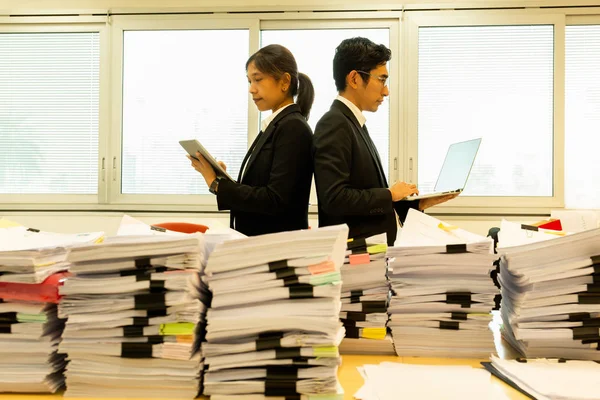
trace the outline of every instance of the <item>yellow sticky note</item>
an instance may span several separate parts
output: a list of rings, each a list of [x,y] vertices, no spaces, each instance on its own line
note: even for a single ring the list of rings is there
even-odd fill
[[[334,346],[321,346],[319,347],[315,347],[313,348],[314,356],[317,357],[338,357],[339,354],[338,347]]]
[[[542,231],[545,233],[554,235],[559,236],[565,236],[566,234],[566,232],[562,231],[557,231],[547,230]]]
[[[166,336],[175,335],[192,335],[194,332],[195,324],[191,323],[169,323],[165,324],[161,324],[160,331],[160,335]]]
[[[44,263],[39,263],[34,265],[34,268],[38,268],[50,266],[56,264],[56,262],[48,262]]]
[[[387,250],[387,244],[376,244],[378,245],[374,245],[367,247],[368,254],[372,254],[385,253]]]
[[[363,338],[381,340],[385,339],[387,331],[385,327],[381,327],[383,328],[363,328],[362,335]]]
[[[7,220],[0,218],[0,228],[9,228],[22,226],[22,225],[18,223],[13,221]]]
[[[443,230],[447,232],[449,232],[458,228],[458,227],[450,225],[446,225],[442,223],[439,223],[438,226],[438,228]]]

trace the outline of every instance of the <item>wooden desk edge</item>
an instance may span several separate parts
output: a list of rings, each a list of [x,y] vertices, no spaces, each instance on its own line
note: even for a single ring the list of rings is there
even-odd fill
[[[366,364],[378,364],[382,362],[401,362],[411,364],[442,365],[467,365],[482,368],[480,362],[485,360],[461,359],[427,358],[407,357],[368,355],[342,355],[342,363],[338,375],[345,392],[344,400],[352,400],[354,395],[363,384],[363,380],[356,368]],[[42,400],[59,399],[63,398],[62,394],[0,394],[0,400]],[[495,377],[492,377],[492,384],[496,386],[501,390],[512,400],[527,400],[528,398]],[[126,400],[124,399],[113,398],[109,400]],[[200,397],[200,399],[207,399],[207,397]]]

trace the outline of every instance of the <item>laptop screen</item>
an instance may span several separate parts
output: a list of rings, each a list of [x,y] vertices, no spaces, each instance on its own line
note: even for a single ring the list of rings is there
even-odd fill
[[[471,169],[481,142],[481,138],[471,140],[452,144],[449,148],[441,170],[435,188],[435,192],[442,192],[451,191],[459,189],[464,189]]]

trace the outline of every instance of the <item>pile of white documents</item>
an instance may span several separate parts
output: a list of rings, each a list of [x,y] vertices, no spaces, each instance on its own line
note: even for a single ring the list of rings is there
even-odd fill
[[[466,366],[445,366],[415,365],[399,363],[385,362],[378,365],[366,365],[359,367],[359,371],[365,380],[364,386],[353,396],[357,399],[366,400],[432,399],[457,400],[504,400],[508,398],[499,387],[492,385],[490,373],[483,369]]]
[[[229,241],[217,245],[208,260],[205,278],[213,295],[211,307],[207,314],[207,342],[201,346],[207,368],[204,377],[204,394],[215,400],[233,399],[294,398],[300,396],[327,395],[326,399],[342,399],[343,395],[337,379],[337,368],[340,362],[338,347],[345,333],[339,318],[341,285],[340,268],[343,262],[348,230],[345,225],[318,229],[280,233]]]
[[[187,234],[164,229],[161,227],[147,224],[128,215],[124,215],[117,232],[117,236],[164,235],[184,236]],[[217,244],[230,240],[245,238],[245,235],[228,227],[218,226],[210,226],[203,235],[204,251],[200,254],[202,255],[201,264],[206,265],[207,260]]]
[[[64,386],[64,378],[65,356],[57,353],[58,346],[64,323],[57,318],[56,305],[48,303],[34,302],[0,302],[0,392],[55,392]]]
[[[600,360],[600,228],[569,235],[560,232],[546,231],[529,226],[503,222],[500,233],[499,251],[502,255],[499,279],[502,287],[502,300],[503,336],[523,355],[530,358],[554,358]]]
[[[65,322],[57,317],[58,287],[65,278],[68,267],[66,260],[68,246],[77,243],[94,242],[102,237],[102,232],[86,234],[69,235],[42,231],[25,227],[3,220],[0,229],[0,392],[54,392],[64,386],[64,376],[65,356],[57,353],[58,348]]]
[[[0,281],[28,283],[41,283],[52,274],[69,270],[69,265],[66,261],[66,249],[73,245],[100,242],[104,236],[104,232],[98,232],[74,234],[65,234],[43,231],[14,224],[9,227],[0,229]]]
[[[494,338],[489,326],[499,291],[490,276],[494,268],[493,240],[473,234],[449,225],[423,213],[411,209],[395,246],[388,249],[389,265],[388,275],[393,293],[388,311],[391,317],[388,325],[391,329],[397,354],[403,356],[486,358],[495,351]]]
[[[189,288],[194,298],[200,300],[202,304],[202,312],[195,331],[193,348],[192,352],[196,358],[200,357],[200,361],[203,361],[201,355],[200,348],[205,339],[206,325],[205,312],[210,305],[211,297],[212,296],[206,284],[201,278],[203,274],[207,259],[215,244],[238,237],[246,237],[235,230],[225,228],[217,230],[210,228],[201,235],[203,248],[199,253],[187,254],[177,257],[170,256],[171,263],[177,261],[181,263],[184,269],[193,271],[200,262],[201,267],[201,271],[192,276],[192,284]],[[128,215],[124,215],[117,232],[117,236],[175,236],[184,237],[190,235],[187,233],[169,230],[156,225],[150,225]]]
[[[69,362],[66,373],[67,397],[127,397],[195,398],[198,394],[202,367],[199,353],[194,355],[194,343],[202,333],[200,329],[206,308],[202,301],[200,278],[204,248],[202,234],[119,236],[106,238],[103,243],[93,246],[82,246],[71,248],[68,258],[72,275],[60,290],[62,297],[59,307],[59,317],[68,318],[59,350],[68,355]]]
[[[346,330],[346,335],[340,346],[340,353],[345,354],[395,354],[391,335],[387,334],[387,325],[388,317],[387,310],[390,292],[386,274],[387,269],[386,258],[387,245],[385,233],[379,237],[352,239],[348,240],[345,262],[341,269],[342,283],[342,306],[340,314],[340,318]]]
[[[557,359],[533,359],[505,360],[492,356],[491,368],[486,365],[489,370],[500,379],[516,387],[521,391],[536,399],[543,400],[555,399],[568,400],[600,400],[600,364],[592,361],[580,361],[576,360],[568,361]]]

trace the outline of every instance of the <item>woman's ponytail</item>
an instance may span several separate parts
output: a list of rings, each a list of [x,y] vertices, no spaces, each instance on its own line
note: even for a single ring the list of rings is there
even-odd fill
[[[310,79],[306,74],[300,73],[298,75],[299,84],[298,87],[298,93],[296,102],[299,106],[301,110],[301,113],[308,121],[310,113],[314,100],[314,88]]]

